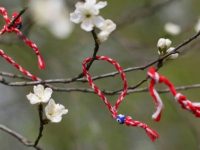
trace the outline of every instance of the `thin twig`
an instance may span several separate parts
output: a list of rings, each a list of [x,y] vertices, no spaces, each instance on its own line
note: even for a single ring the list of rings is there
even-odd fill
[[[52,90],[59,92],[78,92],[87,93],[91,93],[95,94],[94,90],[89,88],[55,88]],[[191,84],[193,85],[189,85],[179,86],[175,88],[178,91],[190,90],[200,88],[200,84]],[[132,89],[132,87],[130,87],[129,86],[127,94],[128,92],[128,94],[137,93],[141,93],[148,92],[148,88],[142,88]],[[113,95],[120,94],[122,90],[110,91],[106,90],[102,90],[102,92],[106,95]],[[166,93],[170,92],[168,88],[164,89],[161,89],[157,91],[161,94],[164,93]]]
[[[25,76],[17,74],[14,74],[6,72],[0,72],[0,75],[5,77],[14,78],[12,79],[17,78],[15,79],[29,80],[30,82],[31,79]]]
[[[99,43],[96,32],[94,31],[96,30],[92,30],[91,32],[95,43],[95,46],[93,52],[92,58],[93,58],[87,66],[86,69],[89,70],[95,60],[97,53],[98,53],[100,44]],[[69,79],[70,81],[68,82],[72,82],[76,81],[84,76],[83,72],[81,72],[81,73],[73,78]]]
[[[51,79],[39,81],[34,81],[26,82],[28,81],[16,82],[7,82],[5,79],[1,78],[0,81],[3,84],[10,86],[30,86],[39,84],[56,83],[65,83],[63,84],[71,83],[76,81],[77,82],[86,82],[86,80],[87,79],[76,76],[76,77],[65,79]],[[130,72],[138,70],[144,70],[151,66],[156,64],[157,63],[166,59],[171,55],[177,52],[181,52],[179,50],[193,41],[200,36],[200,32],[197,33],[177,46],[172,52],[165,55],[146,64],[146,65],[135,67],[131,67],[124,69],[124,72]],[[97,76],[95,76],[94,75],[93,80],[103,79],[102,78],[112,77],[120,73],[116,72],[112,72],[110,73],[109,73]],[[133,89],[136,88],[142,84],[140,83],[136,84],[138,85],[133,86]],[[8,77],[10,77],[14,76],[17,78],[18,75],[12,75]],[[141,81],[143,83],[145,79],[146,82],[146,78]],[[98,50],[99,49],[95,50],[98,51]],[[96,46],[95,47],[96,49]],[[94,53],[95,55],[95,52]]]
[[[0,124],[0,131],[1,129],[4,133],[5,132],[9,134],[15,138],[19,141],[26,146],[31,147],[33,147],[37,150],[42,150],[40,147],[36,146],[34,146],[34,143],[30,141],[26,138],[20,134],[15,131],[11,130],[11,129],[4,125]]]
[[[43,112],[43,105],[41,104],[39,104],[38,109],[40,123],[39,132],[38,136],[34,143],[34,146],[37,146],[39,142],[42,137],[43,129],[44,131],[44,127],[45,123],[44,125]]]

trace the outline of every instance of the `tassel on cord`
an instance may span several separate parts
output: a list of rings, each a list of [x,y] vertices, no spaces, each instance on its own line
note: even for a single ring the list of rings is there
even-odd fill
[[[124,99],[127,94],[128,86],[126,76],[122,68],[117,61],[114,60],[106,56],[96,56],[96,58],[95,59],[100,60],[106,61],[112,64],[116,69],[119,73],[123,82],[123,90],[120,94],[114,106],[112,106],[108,99],[106,97],[101,90],[97,87],[93,81],[91,76],[87,70],[87,63],[88,63],[93,60],[93,58],[92,57],[88,58],[85,59],[82,64],[83,70],[83,72],[90,85],[95,92],[101,99],[104,102],[108,109],[111,113],[112,117],[120,124],[124,124],[128,126],[138,127],[143,128],[146,132],[146,133],[152,141],[155,141],[159,136],[157,132],[153,130],[144,123],[141,123],[143,122],[133,120],[130,116],[126,116],[121,114],[118,114],[118,109],[121,103]]]

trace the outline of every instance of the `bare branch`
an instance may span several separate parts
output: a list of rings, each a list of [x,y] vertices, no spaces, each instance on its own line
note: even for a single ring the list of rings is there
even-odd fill
[[[37,150],[42,150],[40,147],[36,146],[33,145],[35,144],[24,137],[20,134],[15,131],[12,130],[4,125],[0,124],[0,130],[2,130],[2,131],[7,133],[14,137],[15,138],[19,141],[26,146],[31,147],[33,147]]]
[[[42,135],[44,128],[45,123],[43,117],[43,105],[41,104],[39,104],[38,109],[40,124],[38,136],[35,141],[34,144],[34,146],[37,146],[39,142],[42,137]]]
[[[25,80],[29,80],[31,79],[27,77],[22,75],[14,74],[6,72],[0,72],[0,75],[6,77],[20,79]]]
[[[95,94],[94,90],[89,88],[55,88],[54,91],[61,92],[78,92],[89,93],[93,93]],[[189,85],[179,86],[175,88],[177,91],[181,91],[188,90],[196,89],[200,88],[200,84],[191,84],[193,85]],[[148,92],[148,88],[142,88],[132,89],[132,87],[130,87],[129,86],[127,94],[128,92],[128,94],[137,93],[141,93]],[[107,95],[112,95],[121,94],[119,93],[123,90],[119,90],[113,91],[103,90],[103,93]],[[157,91],[161,94],[170,92],[168,88],[164,89],[161,89]]]
[[[65,84],[75,82],[86,82],[86,79],[81,77],[83,76],[82,73],[81,74],[75,77],[66,79],[53,79],[38,81],[34,81],[26,82],[28,81],[18,82],[8,82],[3,78],[0,79],[0,83],[10,86],[30,86],[40,84],[57,83],[61,83]],[[187,45],[193,41],[200,36],[200,31],[194,35],[177,46],[172,52],[165,55],[157,59],[152,61],[149,63],[145,65],[136,67],[132,67],[124,69],[124,72],[129,72],[139,70],[144,70],[153,65],[162,61],[166,59],[172,54],[177,52],[181,52],[179,50]],[[110,73],[109,73],[93,77],[93,80],[96,80],[109,77],[112,77],[120,73],[116,72],[112,72]],[[14,75],[12,74],[8,75],[1,73],[2,76],[12,77],[12,76],[16,78],[22,78],[18,75]],[[146,77],[145,79],[140,82],[142,83],[137,83],[139,84],[132,87],[133,89],[136,88],[146,81],[147,81]],[[95,51],[93,55],[94,57],[95,55]]]

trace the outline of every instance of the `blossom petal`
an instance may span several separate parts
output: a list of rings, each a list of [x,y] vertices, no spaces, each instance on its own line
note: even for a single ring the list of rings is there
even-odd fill
[[[86,3],[92,5],[96,4],[96,0],[86,0]]]
[[[91,19],[86,19],[82,22],[81,27],[82,29],[88,32],[92,31],[94,26],[94,25]]]
[[[55,108],[57,111],[57,115],[60,115],[67,114],[68,112],[67,108],[66,110],[64,106],[60,104],[56,104]]]
[[[75,23],[77,24],[81,22],[83,19],[82,13],[78,12],[80,11],[76,11],[72,13],[70,13],[70,20]]]
[[[107,40],[109,36],[110,33],[105,31],[101,31],[97,36],[100,41],[103,42]]]
[[[105,1],[102,1],[98,2],[95,6],[96,9],[101,9],[107,6],[107,2]]]
[[[52,122],[57,123],[61,121],[62,119],[62,115],[66,114],[68,111],[64,106],[60,104],[56,104],[54,100],[52,99],[51,98],[48,104],[45,108],[45,113],[48,119]]]
[[[56,117],[51,117],[50,121],[51,119],[51,122],[57,123],[61,121],[62,119],[62,117],[60,116],[54,116]]]
[[[97,17],[93,17],[93,19],[92,19],[95,26],[99,28],[100,28],[104,25],[104,21],[105,21],[103,17],[99,16],[95,16]]]
[[[112,20],[108,19],[104,21],[104,24],[101,28],[100,26],[100,30],[109,32],[109,33],[113,32],[116,28],[116,25]]]
[[[39,97],[42,95],[43,95],[44,90],[44,86],[40,84],[36,86],[34,86],[33,90],[35,94]]]
[[[55,105],[55,101],[52,99],[50,99],[48,105],[44,108],[47,109],[47,112],[53,112],[54,109],[56,104]]]
[[[82,2],[77,2],[75,5],[76,9],[83,8],[84,7],[84,3]]]
[[[53,92],[51,88],[45,88],[43,98],[43,102],[48,102],[51,97],[51,96]]]
[[[28,100],[29,100],[31,104],[36,104],[41,102],[39,98],[39,96],[38,98],[35,94],[31,93],[26,96]]]

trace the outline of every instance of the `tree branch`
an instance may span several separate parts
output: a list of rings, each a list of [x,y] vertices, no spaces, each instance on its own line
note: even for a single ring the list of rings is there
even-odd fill
[[[43,113],[43,105],[41,104],[39,104],[38,109],[40,124],[38,136],[35,141],[34,144],[34,146],[37,146],[39,142],[42,137],[42,135],[44,128],[45,122],[44,124]]]
[[[24,137],[20,134],[15,131],[11,130],[11,129],[4,125],[0,124],[0,130],[2,130],[2,131],[7,133],[11,135],[11,136],[15,138],[23,144],[28,147],[32,147],[36,149],[37,150],[42,150],[40,147],[36,146],[34,146],[34,143],[33,143]]]
[[[75,77],[66,79],[52,79],[37,81],[33,81],[11,82],[7,82],[4,78],[0,78],[0,83],[10,86],[30,86],[40,84],[57,83],[61,83],[65,84],[75,82],[86,82],[88,81],[84,78],[82,78],[82,72],[81,74]],[[124,69],[124,72],[130,72],[138,70],[144,70],[151,66],[156,64],[157,63],[166,59],[171,55],[175,53],[180,52],[179,50],[189,44],[193,41],[200,36],[200,30],[199,32],[189,38],[182,43],[177,46],[172,52],[165,55],[146,64],[146,65],[135,67],[131,67]],[[102,78],[112,77],[120,73],[116,72],[112,72],[110,73],[104,74],[97,76],[95,76],[91,79],[95,80],[104,79]],[[3,73],[2,71],[1,75],[4,76],[12,78],[18,78],[22,79],[21,75],[16,75],[9,73]],[[136,88],[146,81],[147,81],[147,76],[145,79],[140,82],[136,85],[132,87],[133,89]],[[96,56],[99,47],[95,40],[96,45],[94,51],[93,57]],[[90,68],[89,66],[88,68]]]

